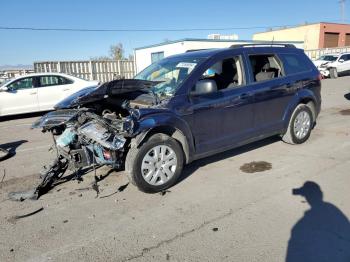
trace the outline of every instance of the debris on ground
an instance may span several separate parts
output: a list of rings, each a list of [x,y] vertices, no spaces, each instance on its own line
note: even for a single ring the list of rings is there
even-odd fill
[[[95,192],[96,190],[96,195],[95,199],[96,198],[98,197],[100,192],[98,182],[99,181],[97,177],[98,176],[93,177],[95,178],[95,180],[92,185],[92,188]]]
[[[69,220],[64,220],[63,223],[67,223],[68,221]]]
[[[104,196],[103,196],[99,198],[104,198],[109,197],[120,192],[122,192],[128,187],[129,183],[126,184],[121,186],[120,186],[117,191],[111,194]]]
[[[35,200],[39,199],[40,196],[48,192],[52,187],[53,183],[61,178],[64,174],[68,166],[68,162],[67,161],[60,158],[57,158],[50,167],[40,174],[42,180],[39,185],[32,189],[27,191],[21,192],[10,192],[9,194],[9,198],[10,200],[19,201],[23,201],[27,199]]]
[[[262,161],[252,161],[254,162],[247,163],[241,166],[240,169],[242,172],[249,173],[261,172],[272,169],[272,164],[268,162]]]
[[[211,231],[217,232],[219,230],[217,229],[219,228],[215,227],[211,229],[213,230]]]
[[[37,189],[33,189],[26,191],[14,192],[10,192],[8,195],[9,199],[15,201],[21,201],[21,202],[27,199],[37,200],[35,199],[37,199],[36,190]]]
[[[167,193],[171,193],[171,191],[169,190],[164,190],[158,193],[162,196],[163,196],[167,194]]]
[[[10,222],[11,224],[15,224],[16,220],[28,217],[36,214],[44,210],[44,208],[42,207],[32,212],[22,215],[13,216],[6,221]]]

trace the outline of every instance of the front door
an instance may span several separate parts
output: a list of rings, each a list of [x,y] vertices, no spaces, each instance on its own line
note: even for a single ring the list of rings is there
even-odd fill
[[[246,81],[245,77],[242,57],[237,55],[215,62],[209,67],[198,81],[205,80],[210,80],[215,81],[217,87],[216,91],[208,94],[198,95],[192,95],[191,98],[193,114],[193,133],[195,140],[196,150],[198,155],[205,155],[211,152],[219,151],[227,149],[242,142],[248,138],[253,128],[253,105],[249,86],[246,86]]]
[[[35,85],[35,77],[25,77],[27,78],[22,78],[15,81],[7,85],[8,91],[4,92],[0,92],[0,115],[8,115],[25,113],[39,111],[38,102],[38,91]]]
[[[349,54],[345,54],[340,57],[337,63],[338,63],[337,68],[338,73],[342,73],[345,74],[350,72],[350,56]]]

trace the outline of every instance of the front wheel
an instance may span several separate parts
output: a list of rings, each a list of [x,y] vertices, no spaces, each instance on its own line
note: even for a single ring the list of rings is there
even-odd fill
[[[301,144],[305,142],[310,136],[314,121],[313,119],[313,115],[310,108],[307,105],[301,104],[297,106],[292,115],[288,126],[287,132],[283,135],[282,140],[287,143],[292,144]]]
[[[329,70],[330,74],[330,78],[334,79],[337,78],[338,78],[338,73],[336,68],[330,68]]]
[[[164,134],[155,134],[139,147],[140,148],[134,147],[130,148],[126,160],[126,172],[131,183],[137,186],[139,190],[148,193],[156,193],[164,190],[175,184],[182,171],[184,160],[184,156],[183,151],[179,143],[174,139]]]

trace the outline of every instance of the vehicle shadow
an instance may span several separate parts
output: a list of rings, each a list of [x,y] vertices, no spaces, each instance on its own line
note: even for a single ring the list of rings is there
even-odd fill
[[[195,161],[190,164],[185,166],[181,176],[178,181],[177,183],[180,183],[186,179],[190,176],[200,168],[212,163],[220,161],[224,159],[234,157],[234,156],[242,154],[273,143],[281,141],[281,140],[280,136],[274,136],[259,141],[242,146],[231,150],[225,151],[225,152],[201,159]]]
[[[345,99],[350,100],[350,93],[348,93],[344,95]]]
[[[8,157],[5,158],[7,159],[16,155],[16,149],[23,144],[29,142],[26,140],[19,140],[17,141],[11,142],[3,144],[0,145],[0,148],[7,150],[9,153]]]
[[[308,181],[301,187],[292,191],[293,195],[299,195],[305,198],[311,208],[305,212],[303,217],[295,224],[291,231],[291,236],[288,245],[286,257],[286,262],[338,261],[350,261],[350,223],[347,217],[334,205],[323,201],[323,194],[320,187],[316,182]]]

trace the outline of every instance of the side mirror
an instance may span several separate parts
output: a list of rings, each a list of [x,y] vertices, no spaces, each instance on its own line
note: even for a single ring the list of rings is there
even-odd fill
[[[0,87],[0,92],[5,92],[9,90],[7,86],[4,86]]]
[[[344,61],[344,59],[339,59],[339,63],[343,63]]]
[[[217,86],[215,80],[205,79],[204,80],[200,80],[197,82],[193,91],[191,91],[191,95],[195,95],[193,96],[207,94],[212,93],[217,91]]]

